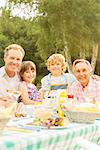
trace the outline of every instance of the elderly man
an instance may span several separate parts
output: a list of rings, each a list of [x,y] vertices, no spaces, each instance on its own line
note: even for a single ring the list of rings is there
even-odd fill
[[[73,66],[73,71],[77,79],[77,81],[75,81],[72,85],[69,90],[70,92],[71,93],[72,93],[78,102],[90,102],[94,103],[98,101],[100,101],[100,79],[99,75],[97,80],[95,77],[91,76],[91,74],[92,68],[90,64],[87,60],[82,59],[78,59],[74,61]]]
[[[22,62],[23,56],[24,58],[25,53],[24,49],[19,45],[15,44],[12,44],[8,46],[4,51],[4,58],[5,66],[1,67],[0,70],[0,105],[4,105],[5,106],[9,104],[10,102],[11,104],[11,99],[8,94],[7,91],[13,89],[17,90],[19,85],[20,81],[18,73],[20,67]]]

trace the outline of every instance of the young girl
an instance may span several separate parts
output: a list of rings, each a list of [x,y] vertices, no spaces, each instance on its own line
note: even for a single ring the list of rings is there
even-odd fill
[[[66,64],[64,56],[61,54],[54,54],[50,56],[47,61],[47,69],[52,73],[50,73],[43,78],[42,78],[41,82],[42,86],[41,91],[43,97],[47,97],[51,94],[49,93],[53,91],[52,90],[62,89],[66,89],[76,80],[74,76],[75,75],[73,75],[69,73],[64,73],[66,70]]]
[[[35,81],[36,75],[36,68],[35,64],[31,61],[24,61],[22,64],[19,74],[21,78],[22,83],[21,84],[20,88],[21,92],[21,101],[25,104],[34,104],[38,102],[42,102],[41,101],[38,91],[36,87],[33,83],[34,79]]]

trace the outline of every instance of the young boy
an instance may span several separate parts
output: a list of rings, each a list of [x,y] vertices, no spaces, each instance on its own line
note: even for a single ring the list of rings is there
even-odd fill
[[[50,93],[55,90],[62,89],[66,89],[76,80],[74,76],[75,75],[73,75],[69,73],[64,73],[66,70],[66,64],[64,56],[61,54],[54,54],[50,56],[47,61],[47,68],[50,72],[49,74],[42,78],[41,83],[42,84],[41,87],[42,85],[41,91],[43,98],[50,96]]]

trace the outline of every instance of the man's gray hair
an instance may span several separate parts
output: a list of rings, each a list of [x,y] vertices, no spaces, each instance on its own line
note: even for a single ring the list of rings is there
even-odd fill
[[[74,71],[76,64],[81,63],[79,62],[86,63],[89,68],[90,72],[92,72],[92,67],[89,61],[88,61],[84,59],[76,59],[73,63],[73,71]]]
[[[12,50],[21,51],[21,52],[24,58],[25,54],[25,51],[24,50],[20,45],[16,44],[12,44],[10,45],[9,46],[5,48],[4,52],[4,56],[5,58],[8,54],[10,50]]]

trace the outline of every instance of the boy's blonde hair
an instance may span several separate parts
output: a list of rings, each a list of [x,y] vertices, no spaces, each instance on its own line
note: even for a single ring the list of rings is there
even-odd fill
[[[31,61],[23,61],[21,67],[19,74],[22,81],[23,81],[23,76],[24,72],[30,68],[36,72],[36,65]],[[36,76],[36,74],[34,78],[35,80]]]
[[[47,68],[50,72],[50,63],[56,61],[56,60],[60,62],[61,62],[62,66],[62,72],[65,72],[66,70],[66,66],[65,57],[61,54],[53,54],[48,58],[47,63]]]
[[[10,45],[9,46],[5,48],[4,53],[4,57],[7,57],[9,53],[10,49],[11,50],[21,51],[21,52],[24,58],[25,54],[25,51],[24,50],[20,45],[16,44],[12,44]]]

